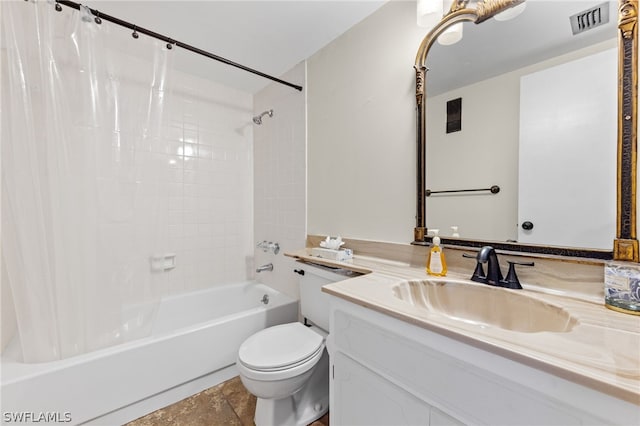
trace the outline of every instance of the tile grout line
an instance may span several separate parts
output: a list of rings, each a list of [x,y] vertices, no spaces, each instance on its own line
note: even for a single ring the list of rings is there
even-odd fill
[[[244,426],[253,426],[255,425],[254,421],[253,423],[252,421],[250,425],[245,424],[241,417],[240,416],[236,408],[223,392],[222,390],[221,392],[223,397],[225,401],[231,408],[239,422],[241,424]]]

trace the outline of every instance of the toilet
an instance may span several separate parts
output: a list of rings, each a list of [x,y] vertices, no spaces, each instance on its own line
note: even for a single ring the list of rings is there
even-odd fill
[[[252,335],[241,344],[236,363],[241,380],[248,391],[257,397],[256,411],[254,418],[256,426],[291,425],[307,425],[327,413],[329,400],[329,359],[325,344],[329,328],[329,296],[321,291],[322,285],[343,280],[355,275],[350,271],[314,265],[305,264],[296,270],[299,275],[301,313],[305,320],[305,324],[298,322],[279,325],[267,328]]]

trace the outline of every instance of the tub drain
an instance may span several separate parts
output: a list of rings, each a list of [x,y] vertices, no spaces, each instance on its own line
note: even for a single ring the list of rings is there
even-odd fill
[[[262,303],[266,305],[269,303],[269,296],[266,294],[264,294],[261,300]]]

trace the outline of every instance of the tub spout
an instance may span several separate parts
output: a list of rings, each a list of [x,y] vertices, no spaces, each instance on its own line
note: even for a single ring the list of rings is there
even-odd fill
[[[272,263],[268,263],[270,264],[263,265],[259,267],[256,269],[256,273],[259,273],[265,271],[273,271],[273,265]]]

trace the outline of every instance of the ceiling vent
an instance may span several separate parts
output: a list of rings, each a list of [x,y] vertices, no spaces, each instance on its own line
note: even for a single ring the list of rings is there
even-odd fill
[[[573,35],[575,35],[608,23],[609,19],[609,6],[608,2],[606,2],[571,16],[570,21]]]

